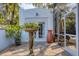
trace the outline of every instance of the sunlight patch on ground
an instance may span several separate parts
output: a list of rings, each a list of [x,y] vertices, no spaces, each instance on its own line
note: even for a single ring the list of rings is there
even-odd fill
[[[38,44],[36,49],[36,46],[34,49],[34,56],[58,56],[65,55],[64,52],[63,48],[58,46],[57,43],[53,43],[49,45],[46,46],[48,47],[44,47],[43,44],[45,44],[44,41],[41,48],[39,46],[38,48],[39,44],[37,43]],[[28,44],[23,44],[23,45],[16,47],[17,46],[13,46],[7,49],[1,53],[0,54],[2,56],[29,56],[29,53]]]

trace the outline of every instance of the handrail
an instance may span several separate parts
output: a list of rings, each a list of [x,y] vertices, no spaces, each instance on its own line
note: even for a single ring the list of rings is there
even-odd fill
[[[68,36],[72,39],[76,39],[76,35],[70,34],[66,34],[66,36]],[[64,36],[64,34],[62,34],[54,33],[58,35]]]
[[[69,34],[65,34],[71,36],[75,36],[77,35]],[[54,34],[63,35],[64,37],[64,34],[60,34],[56,33]]]

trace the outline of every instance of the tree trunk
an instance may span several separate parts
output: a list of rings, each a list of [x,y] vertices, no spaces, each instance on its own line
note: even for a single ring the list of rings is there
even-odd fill
[[[13,24],[14,15],[15,9],[15,5],[14,3],[14,8],[11,15],[11,19],[10,24],[12,24],[13,26],[14,22]]]

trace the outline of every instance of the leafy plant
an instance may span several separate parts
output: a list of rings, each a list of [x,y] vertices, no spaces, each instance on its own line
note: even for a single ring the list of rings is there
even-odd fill
[[[4,16],[3,17],[7,22],[8,26],[9,24],[14,25],[19,25],[19,8],[20,8],[18,4],[16,3],[3,3],[2,6],[3,11],[4,9],[3,14]]]
[[[2,18],[0,18],[0,24],[4,23],[6,21]]]
[[[5,19],[3,17],[2,12],[0,12],[0,24],[4,24],[5,23]]]
[[[24,26],[24,28],[28,28],[37,29],[39,28],[38,24],[34,23],[25,23]]]
[[[67,19],[66,22],[66,32],[70,34],[76,34],[75,25],[75,20],[73,19],[71,20]]]
[[[6,30],[5,28],[6,33],[6,37],[9,38],[19,38],[20,36],[20,31],[21,27],[20,26],[12,25],[7,25]]]
[[[13,25],[8,25],[5,29],[6,33],[6,37],[10,39],[15,39],[15,45],[18,46],[21,44],[21,33],[20,29],[21,31],[21,26]]]
[[[34,43],[33,45],[34,41],[33,32],[37,30],[38,30],[39,27],[38,24],[34,23],[25,23],[24,26],[25,31],[29,32],[29,49],[30,53],[28,54],[33,54],[33,49]]]

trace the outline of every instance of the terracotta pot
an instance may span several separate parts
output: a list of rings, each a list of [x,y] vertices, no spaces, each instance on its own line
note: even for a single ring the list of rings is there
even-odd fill
[[[51,43],[55,41],[54,36],[52,33],[52,30],[48,30],[47,39],[47,43]]]

